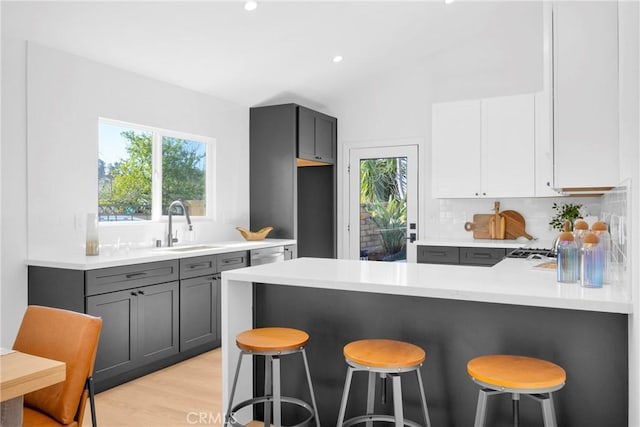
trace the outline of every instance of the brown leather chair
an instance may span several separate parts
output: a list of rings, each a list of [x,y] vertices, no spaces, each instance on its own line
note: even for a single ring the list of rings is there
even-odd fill
[[[23,426],[37,426],[41,427],[56,426],[81,427],[87,398],[90,399],[93,426],[96,426],[93,385],[92,375],[102,323],[102,319],[80,313],[48,307],[28,306],[14,344],[13,348],[18,351],[65,362],[66,366],[66,381],[24,395]]]

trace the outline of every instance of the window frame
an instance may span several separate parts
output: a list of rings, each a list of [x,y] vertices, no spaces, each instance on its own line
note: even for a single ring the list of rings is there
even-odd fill
[[[101,221],[99,226],[108,225],[121,225],[146,224],[154,222],[167,222],[169,217],[162,212],[162,141],[164,137],[180,139],[203,143],[205,147],[205,215],[201,216],[192,216],[191,221],[198,222],[208,220],[215,220],[216,204],[215,198],[216,176],[214,172],[214,167],[216,163],[216,139],[205,136],[134,123],[103,117],[98,117],[98,154],[97,159],[99,159],[100,136],[99,129],[100,122],[122,127],[127,127],[133,130],[147,132],[152,134],[152,146],[151,203],[151,219],[133,222],[129,221]]]

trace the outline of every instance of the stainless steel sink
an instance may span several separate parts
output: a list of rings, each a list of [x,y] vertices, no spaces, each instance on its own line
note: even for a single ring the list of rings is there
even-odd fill
[[[177,246],[172,247],[168,247],[156,248],[155,251],[178,252],[185,252],[198,251],[214,249],[222,248],[225,246],[215,245],[203,244],[201,245]]]

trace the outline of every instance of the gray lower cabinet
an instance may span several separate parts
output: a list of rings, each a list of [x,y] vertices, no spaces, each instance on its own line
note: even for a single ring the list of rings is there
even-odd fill
[[[417,246],[417,263],[445,264],[458,265],[460,262],[459,251],[459,247],[433,246]]]
[[[506,248],[488,248],[466,247],[460,247],[460,265],[470,265],[493,266],[502,260],[506,255]]]
[[[209,343],[220,341],[220,274],[181,280],[180,285],[180,351],[185,351]]]
[[[84,271],[35,266],[28,266],[28,303],[82,312],[103,318],[103,324],[97,353],[94,378],[97,391],[101,391],[220,346],[220,271],[248,266],[248,250],[228,253],[89,270]]]
[[[178,284],[179,270],[178,260],[164,261],[91,270],[85,272],[85,313],[103,318],[103,325],[96,360],[94,379],[98,382],[116,377],[121,374],[177,354],[179,350],[179,288]]]
[[[208,344],[219,346],[221,338],[220,328],[221,308],[220,290],[221,286],[220,272],[248,266],[248,251],[239,251],[222,254],[180,259],[180,351],[184,352]]]
[[[128,290],[89,297],[87,299],[87,313],[103,318],[103,327],[101,332],[99,348],[96,357],[94,377],[96,381],[125,372],[134,368],[136,364],[136,355],[138,351],[138,330],[137,325],[138,313],[137,296]]]
[[[206,344],[220,341],[220,274],[210,275],[180,280],[180,351],[185,351]]]
[[[220,283],[218,269],[218,255],[207,255],[196,257],[184,258],[180,260],[180,351],[185,351],[209,343],[214,343],[220,339],[218,329],[220,313],[219,303]]]
[[[417,263],[460,265],[492,266],[496,264],[506,256],[507,249],[503,248],[463,247],[436,246],[417,246]]]
[[[178,281],[86,297],[87,313],[104,319],[97,356],[94,377],[97,382],[178,353],[179,349],[178,342]]]
[[[233,252],[222,254],[217,255],[217,272],[221,272],[234,269],[246,267],[249,265],[249,251],[236,251],[238,252]]]

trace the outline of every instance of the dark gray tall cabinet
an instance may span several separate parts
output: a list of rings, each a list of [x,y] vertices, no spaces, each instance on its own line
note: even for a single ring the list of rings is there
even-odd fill
[[[297,239],[298,257],[313,257],[336,258],[336,167],[337,119],[327,115],[296,104],[285,104],[250,108],[250,226],[253,231],[266,226],[274,226],[273,230],[269,237]]]

